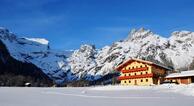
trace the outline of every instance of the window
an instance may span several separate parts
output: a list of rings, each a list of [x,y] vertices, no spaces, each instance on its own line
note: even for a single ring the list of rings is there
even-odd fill
[[[129,74],[128,74],[129,76],[131,75]]]
[[[134,67],[131,68],[134,69]]]
[[[148,72],[145,73],[148,74]]]
[[[137,85],[137,80],[134,80],[134,84]]]
[[[123,75],[126,76],[126,74]]]
[[[143,82],[143,79],[141,79],[141,82]]]
[[[141,76],[143,74],[141,71]]]
[[[136,75],[136,73],[133,74]]]
[[[126,81],[123,82],[126,83]]]
[[[142,65],[139,67],[142,68]]]
[[[130,83],[131,83],[130,79],[129,82]]]
[[[148,82],[148,79],[146,79],[146,82]]]

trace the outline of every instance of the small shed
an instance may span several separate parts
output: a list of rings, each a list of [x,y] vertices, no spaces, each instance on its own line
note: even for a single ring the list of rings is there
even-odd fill
[[[31,83],[25,83],[25,87],[31,87]]]
[[[166,81],[169,81],[174,83],[183,84],[187,84],[194,83],[194,70],[189,70],[191,71],[183,71],[175,73],[170,74],[165,77]]]

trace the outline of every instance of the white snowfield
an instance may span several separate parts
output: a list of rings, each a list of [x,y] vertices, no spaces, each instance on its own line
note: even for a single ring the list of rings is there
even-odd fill
[[[18,88],[10,87],[12,88],[4,87],[0,88],[0,106],[125,106],[162,106],[193,106],[194,104],[194,84],[186,85],[176,85],[164,84],[166,85],[154,86],[118,86],[120,85],[114,86],[106,86],[90,87],[74,88],[70,87],[62,88]]]
[[[43,38],[24,38],[30,41],[33,41],[41,44],[48,45],[49,43],[49,41]]]

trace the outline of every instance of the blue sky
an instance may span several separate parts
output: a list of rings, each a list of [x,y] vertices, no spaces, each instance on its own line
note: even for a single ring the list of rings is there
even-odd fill
[[[52,48],[59,49],[75,49],[79,48],[81,44],[95,44],[98,49],[106,45],[109,45],[116,41],[126,38],[129,31],[133,28],[138,28],[142,27],[150,29],[154,32],[163,36],[168,37],[172,31],[179,30],[187,30],[194,31],[194,0],[0,0],[0,26],[5,27],[22,37],[24,36],[31,37],[41,37],[45,38],[49,40]]]

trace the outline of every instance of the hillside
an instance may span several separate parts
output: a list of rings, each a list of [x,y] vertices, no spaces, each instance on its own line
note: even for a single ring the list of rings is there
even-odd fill
[[[40,87],[47,86],[51,86],[53,85],[53,81],[36,66],[34,64],[22,62],[17,60],[12,57],[11,57],[4,44],[0,40],[0,86],[24,86],[26,82],[31,84],[31,86],[42,86]]]

